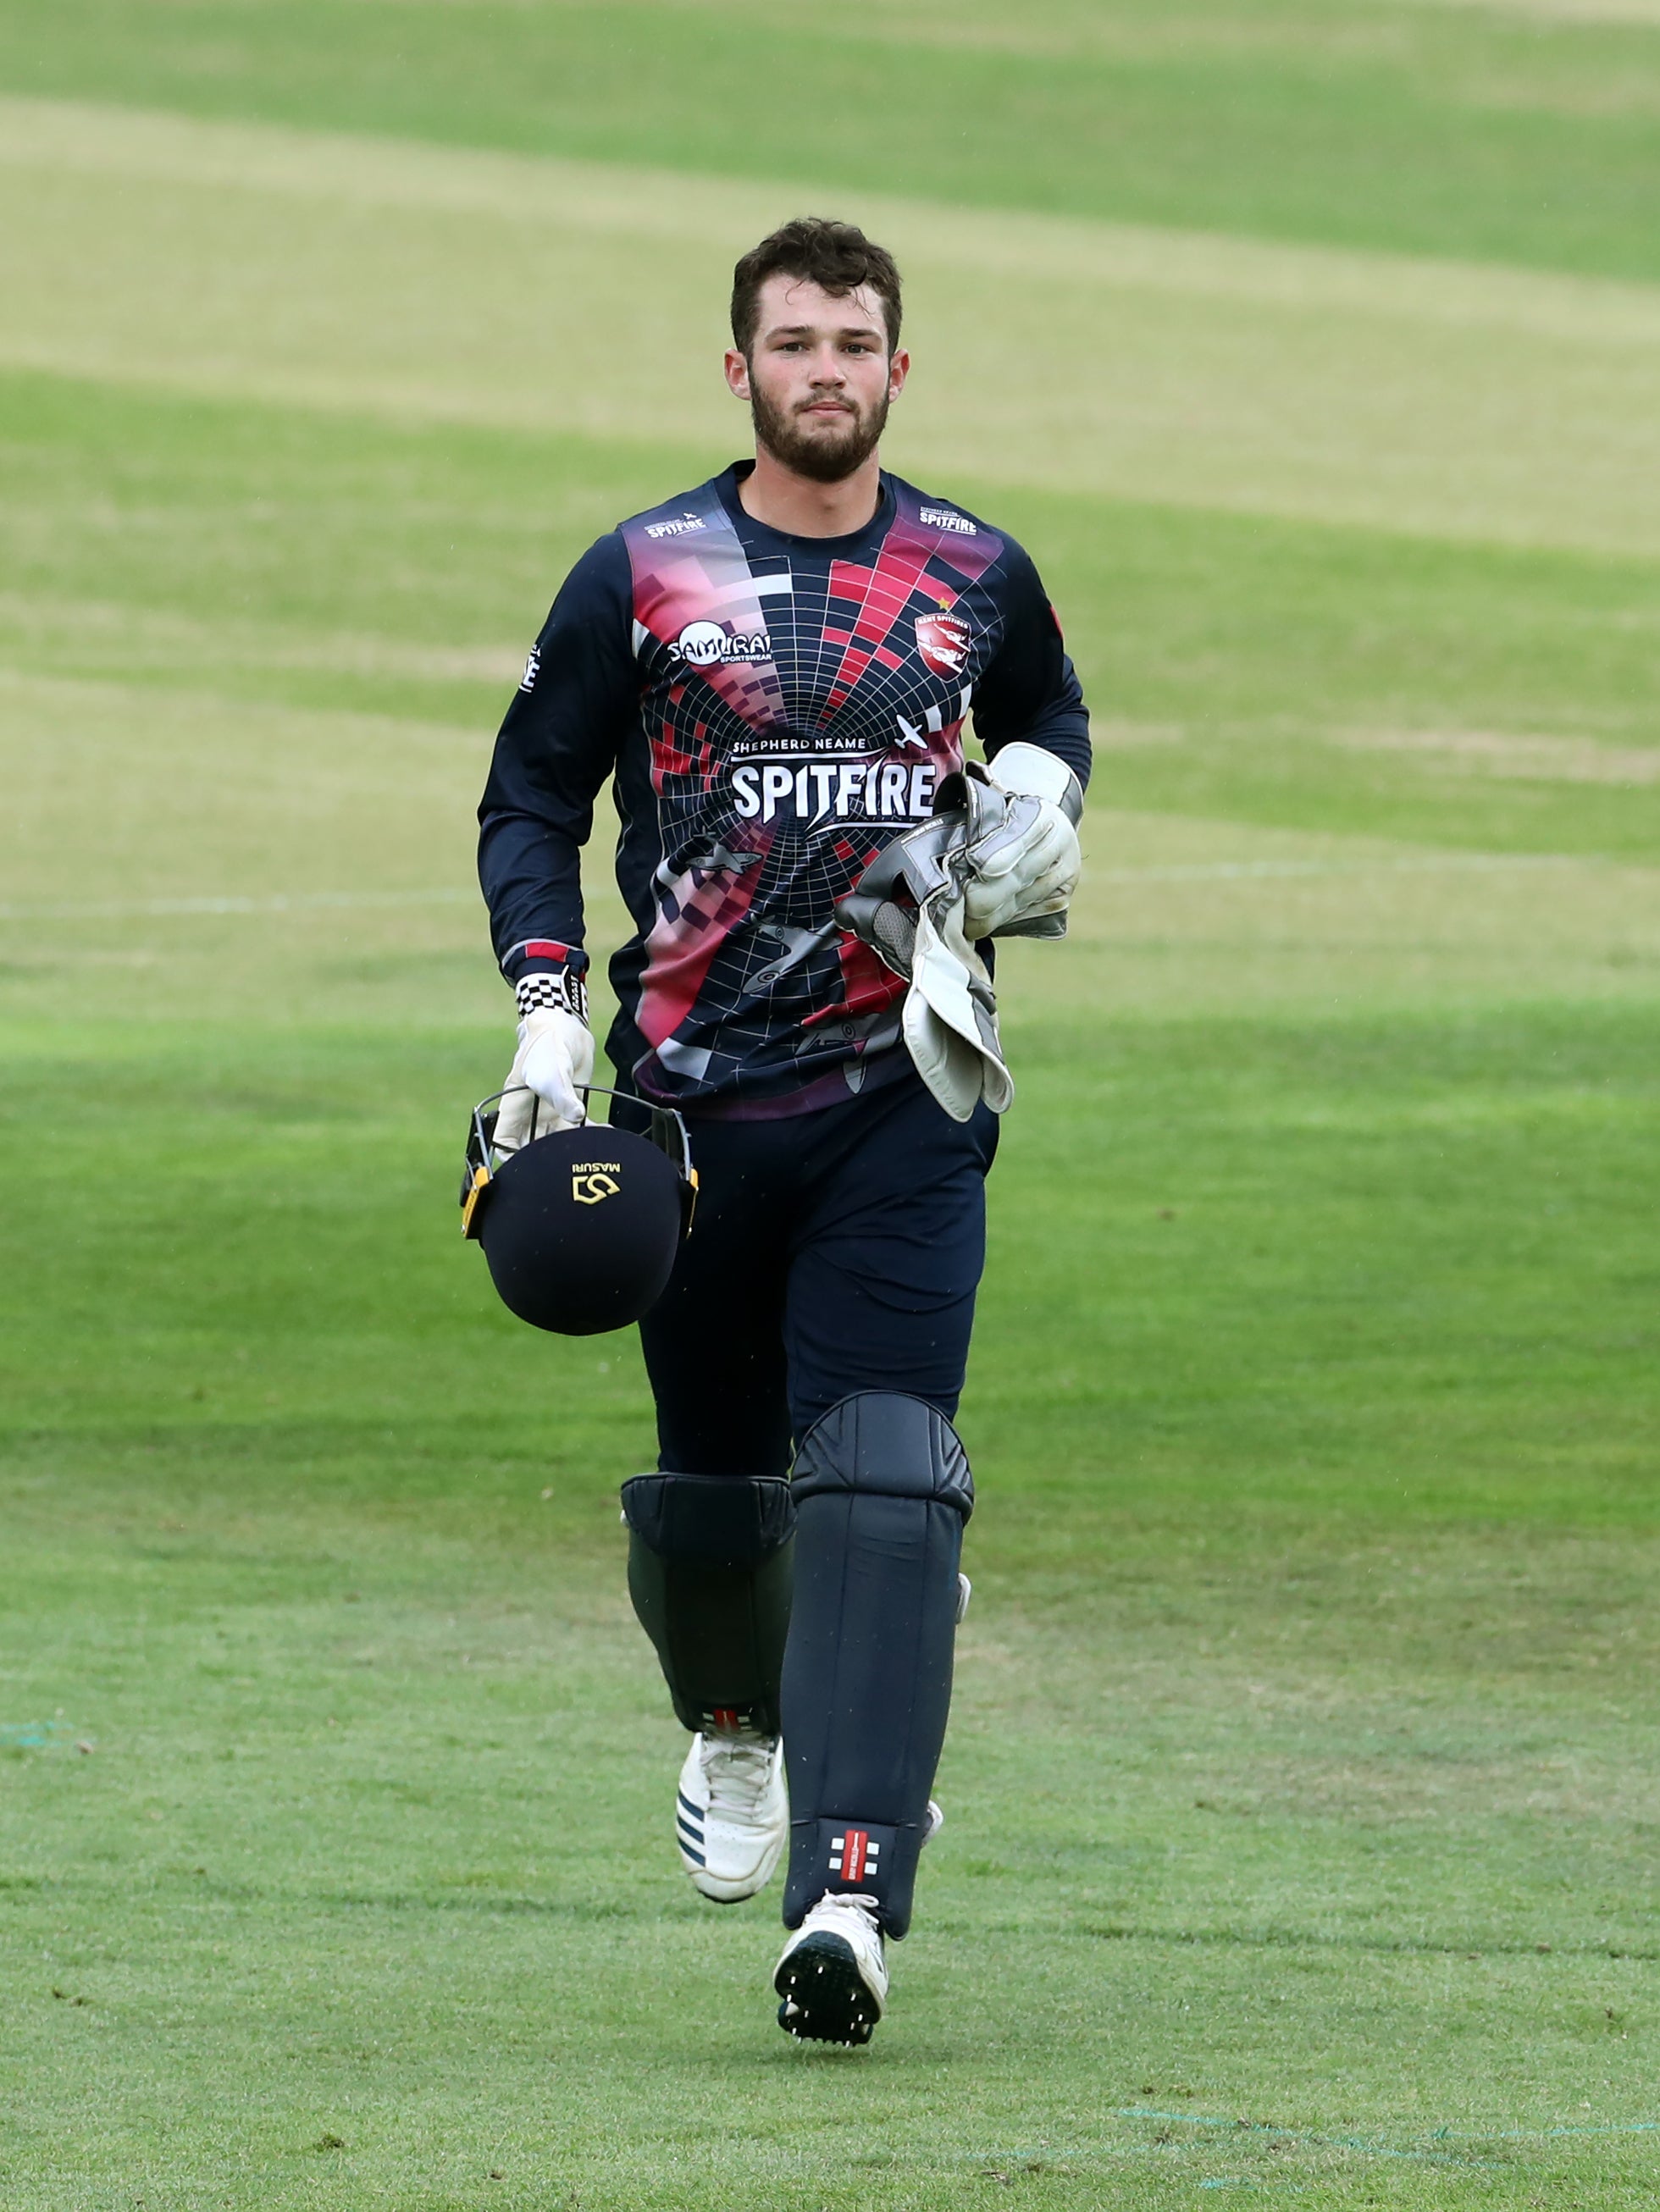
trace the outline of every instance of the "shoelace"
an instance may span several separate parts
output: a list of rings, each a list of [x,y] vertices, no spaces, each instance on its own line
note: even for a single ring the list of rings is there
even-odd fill
[[[833,1911],[844,1907],[854,1907],[866,1924],[868,1933],[879,1941],[880,1932],[879,1917],[879,1900],[872,1893],[836,1892],[825,1893],[806,1917],[809,1921],[828,1908]]]
[[[702,1765],[709,1791],[710,1813],[723,1805],[745,1814],[753,1812],[765,1791],[770,1777],[773,1747],[740,1741],[713,1741],[706,1737]]]

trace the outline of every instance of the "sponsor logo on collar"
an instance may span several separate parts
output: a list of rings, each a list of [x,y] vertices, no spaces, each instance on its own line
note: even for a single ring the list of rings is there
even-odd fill
[[[973,522],[952,510],[934,507],[922,507],[920,510],[920,520],[925,525],[951,532],[970,536],[977,535],[977,527]]]

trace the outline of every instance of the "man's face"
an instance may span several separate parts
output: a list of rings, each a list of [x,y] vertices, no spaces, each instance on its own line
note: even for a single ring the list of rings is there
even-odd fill
[[[855,472],[874,451],[885,423],[889,405],[903,386],[909,362],[903,349],[889,356],[882,301],[868,286],[838,297],[811,282],[780,274],[769,277],[762,288],[757,330],[749,356],[733,349],[725,357],[729,388],[751,404],[757,441],[789,469],[818,482],[837,483]]]

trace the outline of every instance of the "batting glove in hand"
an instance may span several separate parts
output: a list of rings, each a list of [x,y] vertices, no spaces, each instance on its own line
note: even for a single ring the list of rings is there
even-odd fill
[[[523,979],[517,989],[522,1014],[518,1030],[518,1048],[510,1070],[495,1133],[495,1145],[504,1152],[519,1149],[535,1135],[544,1135],[557,1128],[579,1126],[587,1118],[580,1091],[593,1079],[595,1043],[582,1013],[580,979],[538,975]]]
[[[973,943],[1046,916],[1065,915],[1081,873],[1081,854],[1075,825],[1081,814],[1082,789],[1067,764],[1040,747],[1022,742],[1005,746],[989,765],[988,781],[1007,801],[1000,817],[973,836],[964,855],[963,934]]]

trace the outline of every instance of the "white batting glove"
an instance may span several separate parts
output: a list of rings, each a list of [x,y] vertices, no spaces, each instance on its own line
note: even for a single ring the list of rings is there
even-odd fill
[[[587,1118],[581,1091],[593,1079],[595,1042],[585,1020],[585,995],[580,977],[567,973],[560,975],[538,975],[521,979],[517,993],[521,1010],[517,1048],[502,1102],[494,1140],[499,1151],[514,1152],[532,1139],[557,1128],[579,1126]]]
[[[967,848],[963,931],[970,943],[1047,918],[1065,915],[1081,873],[1081,854],[1075,825],[1082,812],[1082,788],[1066,763],[1039,746],[1022,742],[1005,746],[988,769],[989,782],[1009,801],[1000,818]],[[1052,933],[1064,934],[1063,922]]]

